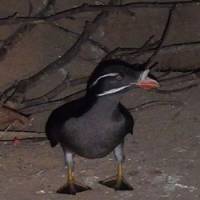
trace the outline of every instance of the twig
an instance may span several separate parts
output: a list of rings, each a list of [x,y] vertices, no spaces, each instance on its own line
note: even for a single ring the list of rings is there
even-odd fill
[[[30,106],[26,106],[19,109],[19,111],[25,114],[29,115],[37,113],[40,113],[45,111],[49,111],[55,109],[57,107],[62,105],[63,104],[71,101],[81,97],[85,94],[86,90],[84,89],[82,89],[67,96],[63,98],[58,99],[49,101],[47,102],[43,102],[40,104]]]
[[[158,41],[154,42],[155,43],[150,44],[143,49],[142,53],[137,54],[140,51],[141,47],[123,48],[119,47],[113,50],[113,52],[115,53],[109,52],[113,54],[112,56],[116,57],[120,57],[124,58],[127,56],[136,55],[134,58],[137,56],[137,57],[142,56],[146,56],[151,53],[155,51],[156,49],[155,45],[157,45]],[[192,51],[196,46],[196,48],[200,48],[200,41],[194,41],[190,42],[174,43],[172,44],[164,45],[160,47],[159,54],[170,53],[171,51],[171,53],[183,50],[191,49]]]
[[[85,93],[85,89],[84,89],[70,95],[63,98],[53,100],[49,101],[46,100],[41,97],[37,99],[36,98],[38,104],[37,105],[34,101],[34,99],[24,103],[20,111],[27,114],[31,114],[39,112],[43,112],[49,110],[50,110],[58,106],[80,97],[84,95]],[[160,89],[155,91],[155,92],[163,94],[168,94],[182,91],[195,87],[199,85],[199,80],[196,80],[196,81],[193,79],[194,80],[188,80],[193,82],[191,83],[190,83],[185,86],[181,86],[180,88],[170,89]],[[160,83],[174,80],[181,80],[185,77],[187,77],[192,74],[190,73],[186,73],[188,74],[184,74],[173,77],[171,77],[168,79],[159,80]],[[84,77],[86,78],[74,80],[73,79],[74,83],[72,82],[70,83],[71,85],[76,84],[74,85],[81,83],[86,83],[86,81],[88,78],[89,77]],[[175,84],[178,85],[178,83]]]
[[[2,138],[8,131],[12,126],[14,124],[10,123],[2,132],[2,135],[1,133],[0,138]]]
[[[164,94],[168,94],[180,92],[188,90],[195,87],[199,86],[200,83],[194,83],[190,84],[186,86],[181,87],[173,89],[168,89],[170,90],[164,89],[166,90],[162,89],[158,89],[157,92],[157,93]]]
[[[120,53],[126,51],[131,51],[133,54],[133,51],[138,54],[143,52],[146,48],[149,48],[153,46],[150,43],[154,36],[152,36],[154,35],[150,36],[140,48],[122,48],[118,47],[108,53],[102,60],[106,60],[111,59],[118,54],[121,56],[119,57],[124,57],[122,56],[125,55]]]
[[[200,41],[194,41],[190,42],[176,43],[175,43],[161,46],[159,53],[160,54],[164,53],[180,51],[181,50],[185,50],[186,48],[191,49],[193,49],[195,47],[199,48],[200,46]],[[124,52],[129,51],[129,53],[124,54],[120,54],[123,56],[127,55],[129,56],[133,54],[133,55],[137,53],[137,51],[141,48],[120,48],[121,52]],[[141,56],[148,53],[148,54],[151,53],[151,52],[156,50],[156,48],[155,47],[151,47],[155,45],[155,43],[153,44],[147,48],[146,48],[143,55],[140,55]]]
[[[26,137],[22,138],[17,138],[18,141],[29,141],[34,142],[32,141],[37,142],[48,140],[47,139],[47,137],[35,137],[29,138]],[[14,137],[13,139],[0,139],[0,142],[5,142],[3,143],[8,142],[13,142],[14,141]]]
[[[8,128],[13,125],[18,126],[23,126],[28,124],[30,120],[29,118],[18,111],[8,107],[2,106],[0,108],[0,124],[5,125],[5,124],[9,124],[9,127]]]
[[[116,58],[120,58],[124,60],[126,60],[126,58],[131,56],[132,55],[137,55],[137,60],[139,60],[139,57],[146,57],[157,49],[154,47],[153,47],[155,44],[155,42],[154,44],[150,44],[152,45],[146,49],[142,50],[144,51],[138,55],[137,52],[141,49],[139,48],[121,48],[119,47],[113,51],[113,55],[112,56]],[[200,49],[200,41],[194,41],[192,42],[174,43],[173,44],[165,45],[161,46],[160,50],[159,51],[159,55],[163,55],[163,54],[176,52],[177,53],[179,51],[183,51],[194,50],[194,48]],[[159,71],[161,71],[165,72],[170,70],[172,72],[190,72],[191,70],[191,66],[188,66],[188,67],[184,69],[179,69],[181,68],[176,69],[174,66],[173,69],[159,69]],[[192,71],[197,70],[200,68],[197,65],[197,69],[195,69]],[[118,55],[116,55],[114,54],[118,53]],[[133,57],[136,58],[136,56]],[[127,53],[124,53],[125,52]]]
[[[177,53],[179,51],[186,50],[184,51],[190,50],[194,50],[194,48],[200,49],[200,41],[194,41],[192,42],[177,43],[166,45],[164,45],[160,48],[159,53],[160,54],[162,55],[163,54],[176,52]],[[159,71],[161,71],[165,72],[170,70],[172,72],[189,72],[194,71],[199,69],[198,65],[197,68],[192,70],[191,71],[191,66],[187,67],[186,67],[183,69],[178,68],[177,70],[176,68],[170,69],[172,68],[166,69],[159,69]],[[142,54],[137,57],[145,57],[153,51],[154,53],[155,49],[156,48],[148,48],[150,49],[146,49],[143,54]],[[135,54],[136,52],[135,48],[133,48],[133,52],[129,53],[129,55],[131,54]],[[122,48],[121,51],[123,51],[123,50]],[[131,49],[128,50],[131,51]],[[126,51],[126,49],[124,50],[125,51]]]
[[[4,59],[6,54],[7,54],[8,50],[12,49],[17,42],[22,38],[23,38],[22,36],[29,31],[30,31],[36,26],[33,24],[24,24],[19,27],[9,36],[4,40],[0,42],[2,42],[2,44],[0,50],[0,61]],[[41,8],[35,16],[44,16],[45,12],[47,12],[49,8],[54,2],[56,0],[48,0],[44,6],[45,7]],[[30,6],[29,11],[29,13],[33,11],[30,10],[32,9]],[[13,17],[15,17],[14,15]]]
[[[8,135],[9,133],[12,137],[13,135],[12,134],[16,133],[20,133],[18,134],[23,136],[25,134],[29,134],[30,136],[34,135],[38,135],[37,136],[45,134],[45,132],[41,131],[35,131],[27,130],[29,131],[23,130],[24,131],[20,130],[11,129],[8,131]],[[4,133],[3,134],[4,130],[2,129],[0,129],[0,138]]]
[[[164,80],[164,78],[168,76],[171,72],[169,71],[165,72],[161,73],[163,74],[157,76],[157,78],[160,82],[160,80]]]
[[[68,75],[67,75],[65,79],[57,86],[52,90],[41,96],[41,97],[30,99],[25,100],[24,102],[19,105],[21,106],[17,108],[20,109],[20,107],[29,106],[31,106],[47,102],[49,101],[56,96],[61,92],[62,92],[64,88],[66,89],[69,85],[70,83]]]
[[[137,49],[137,54],[141,54],[145,49],[151,46],[152,46],[150,42],[151,42],[154,37],[154,35],[153,35],[148,38],[148,39],[142,46],[138,51]],[[134,59],[134,58],[133,57],[133,59]]]
[[[42,96],[37,98],[27,100],[22,103],[18,109],[28,107],[34,106],[42,104],[49,102],[55,97],[68,87],[71,86],[76,86],[81,84],[85,84],[87,82],[88,78],[89,77],[82,77],[82,78],[71,80],[66,79],[60,84],[55,88],[49,92]]]
[[[172,19],[173,11],[175,10],[176,6],[176,4],[172,4],[174,5],[170,8],[169,13],[166,24],[165,25],[162,35],[157,47],[156,46],[156,50],[153,53],[147,60],[146,62],[145,60],[145,65],[148,67],[146,68],[150,67],[148,66],[152,61],[158,53],[160,50],[161,46],[163,43],[169,31],[170,24]]]
[[[76,37],[79,37],[81,34],[70,30],[59,25],[60,24],[54,23],[49,23],[50,25],[59,29],[67,33],[69,33]],[[102,44],[90,38],[88,38],[88,41],[93,45],[99,48],[106,53],[110,52],[109,48]]]
[[[86,90],[84,89],[70,95],[63,98],[58,99],[47,102],[42,103],[34,106],[33,104],[31,107],[25,107],[20,110],[22,112],[27,114],[31,114],[35,113],[42,112],[49,110],[51,110],[56,107],[63,104],[64,103],[66,103],[78,98],[84,95]],[[193,83],[190,83],[186,86],[181,87],[173,89],[159,89],[154,91],[157,93],[163,94],[167,94],[174,93],[184,91],[190,89],[194,87],[196,87],[200,84],[199,81],[196,81],[192,80]],[[172,103],[175,102],[174,103],[178,101],[173,101],[172,102]],[[166,101],[169,103],[170,103],[171,101]],[[157,100],[155,103],[157,102],[158,104]]]
[[[66,51],[60,58],[49,64],[40,71],[32,76],[26,79],[21,80],[18,84],[16,89],[17,97],[17,99],[15,94],[13,99],[13,97],[9,100],[13,101],[13,100],[17,102],[18,102],[18,99],[23,100],[22,96],[23,96],[26,90],[33,87],[43,76],[48,75],[49,75],[60,69],[65,65],[71,61],[79,52],[81,46],[87,41],[89,37],[97,28],[102,22],[102,20],[106,18],[108,13],[107,12],[103,12],[99,14],[98,14],[92,22],[86,22],[84,29],[81,34],[80,36],[71,48]],[[5,90],[7,93],[14,88],[11,85],[10,89]],[[4,95],[7,96],[5,92],[4,91]]]
[[[45,140],[47,138],[43,136],[45,134],[42,132],[32,131],[14,130],[9,130],[8,134],[5,136],[3,131],[0,130],[0,138],[4,137],[3,138],[5,139],[1,139],[0,141],[13,141],[13,139],[11,138],[17,137],[19,141],[20,140],[26,140],[41,139]],[[129,111],[133,112],[137,112],[153,106],[164,105],[177,106],[181,106],[185,105],[183,103],[179,101],[165,100],[152,100],[136,106],[128,108]],[[42,134],[42,136],[39,136],[39,134]],[[6,139],[4,138],[6,137]]]
[[[189,72],[187,72],[180,75],[172,76],[174,77],[162,78],[165,77],[164,75],[159,77],[158,79],[160,83],[161,81],[162,83],[165,82],[171,81],[170,82],[174,80],[178,80],[189,77],[193,75],[193,71]],[[170,72],[166,72],[167,76]]]
[[[31,0],[28,0],[28,16],[30,17],[33,11],[33,5]]]
[[[89,78],[90,77],[87,76],[79,78],[71,80],[70,81],[70,85],[73,86],[77,86],[78,85],[87,83],[87,82]]]
[[[16,130],[18,131],[13,130],[9,130],[9,132],[6,136],[2,133],[4,132],[0,132],[0,138],[4,137],[3,138],[5,139],[0,139],[0,142],[6,142],[13,141],[13,138],[17,137],[18,140],[23,141],[30,140],[30,141],[34,140],[39,141],[37,140],[41,141],[46,140],[46,137],[45,137],[43,132],[30,131]],[[149,108],[153,106],[163,105],[178,106],[180,106],[179,107],[184,105],[183,103],[179,101],[165,100],[152,100],[136,106],[128,108],[128,110],[132,112],[136,112],[141,111],[147,108]],[[39,136],[39,134],[42,134],[42,136]]]
[[[102,12],[119,11],[124,9],[128,9],[147,8],[170,8],[173,4],[180,5],[186,5],[198,3],[200,2],[199,0],[193,1],[195,0],[188,0],[186,1],[174,1],[156,2],[158,1],[152,2],[134,2],[121,5],[114,5],[110,4],[106,5],[95,5],[83,4],[80,6],[62,11],[53,15],[52,15],[45,17],[17,17],[12,15],[4,18],[0,18],[0,25],[10,24],[27,23],[41,23],[47,21],[47,22],[51,21],[60,20],[58,19],[68,18],[72,19],[72,15],[73,15],[85,12]]]
[[[183,103],[179,101],[167,100],[151,100],[153,101],[149,101],[145,103],[138,105],[134,107],[128,108],[129,111],[134,112],[140,111],[147,108],[154,106],[163,105],[177,106],[181,106],[185,105]]]
[[[0,130],[0,142],[9,142],[9,141],[13,142],[13,139],[16,138],[18,139],[16,140],[23,141],[25,140],[30,141],[28,140],[41,141],[46,140],[45,133],[43,132],[30,131],[18,130],[10,130],[5,134],[4,135],[4,131]]]

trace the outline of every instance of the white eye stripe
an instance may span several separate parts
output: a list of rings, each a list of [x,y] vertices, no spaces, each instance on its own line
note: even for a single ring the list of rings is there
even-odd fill
[[[93,86],[97,84],[99,80],[103,79],[101,78],[110,77],[114,77],[120,75],[117,73],[108,73],[110,74],[106,74],[99,77],[90,85]]]
[[[114,88],[112,89],[99,94],[96,95],[98,96],[105,96],[106,95],[115,93],[120,91],[133,85],[134,83],[127,85],[117,88]]]

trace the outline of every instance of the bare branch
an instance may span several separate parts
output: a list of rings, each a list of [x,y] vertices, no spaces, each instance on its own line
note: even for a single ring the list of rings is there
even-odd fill
[[[167,35],[169,31],[170,24],[172,19],[173,11],[175,10],[176,6],[176,4],[175,4],[170,8],[169,13],[166,24],[165,25],[163,32],[161,36],[161,38],[156,49],[153,53],[148,59],[149,60],[145,61],[145,65],[148,67],[146,68],[150,67],[148,66],[158,53]]]
[[[151,44],[141,51],[139,50],[142,48],[121,48],[119,47],[112,51],[112,58],[119,58],[123,60],[125,60],[128,58],[133,58],[133,60],[137,58],[138,62],[139,60],[143,60],[143,56],[145,58],[151,54],[156,50],[155,45],[158,42],[154,42],[156,43]],[[161,46],[159,51],[158,54],[161,55],[165,54],[178,52],[183,51],[193,51],[196,49],[200,50],[200,41],[192,41],[194,42],[189,42],[175,43]],[[191,71],[191,66],[186,67],[188,68],[182,69],[183,70],[172,68],[174,69],[170,69],[172,71],[170,72],[186,72]],[[159,71],[165,71],[169,70],[169,69],[165,69],[163,70],[159,69]],[[194,70],[198,70],[199,69],[198,65],[197,68]]]
[[[67,78],[60,84],[55,88],[49,92],[42,96],[37,98],[31,99],[25,101],[21,104],[20,105],[21,108],[25,108],[42,104],[49,102],[64,90],[66,90],[67,87],[72,86],[76,86],[81,84],[85,84],[87,82],[88,78],[89,77],[82,77],[82,78],[71,80],[67,79]]]
[[[78,98],[82,97],[86,92],[86,90],[84,89],[82,89],[63,98],[58,99],[50,101],[35,105],[24,107],[18,110],[21,112],[25,114],[29,115],[37,113],[40,113],[45,111],[49,111],[54,109],[59,106],[60,106],[65,103],[67,103]]]
[[[80,33],[78,33],[70,30],[59,25],[60,24],[50,22],[49,24],[52,26],[57,28],[65,32],[65,33],[69,33],[76,37],[78,37],[82,34]],[[109,48],[102,44],[90,38],[88,38],[88,41],[93,45],[101,49],[104,53],[108,53],[110,52]]]
[[[10,130],[6,132],[8,134],[3,134],[5,133],[4,130],[0,130],[0,142],[13,142],[16,137],[17,139],[18,140],[23,141],[27,141],[31,140],[36,141],[41,141],[47,138],[45,137],[43,132],[27,131],[21,130],[17,130],[13,129],[11,130]]]
[[[14,140],[12,139],[17,137],[18,140],[31,140],[38,141],[45,140],[46,138],[43,132],[33,131],[29,131],[27,132],[23,130],[9,130],[8,134],[5,135],[3,130],[0,130],[0,138],[4,138],[0,140],[0,142],[11,141],[12,141]],[[161,105],[181,107],[185,105],[180,101],[168,100],[152,100],[133,107],[129,107],[128,110],[132,112],[136,112],[141,111],[148,108],[152,108],[154,106],[159,106]]]
[[[110,4],[106,5],[95,5],[83,4],[80,6],[73,8],[68,9],[57,13],[56,14],[44,17],[17,17],[14,15],[9,16],[4,18],[0,18],[0,25],[10,24],[29,23],[40,23],[53,21],[65,18],[73,19],[72,15],[78,14],[86,12],[103,12],[118,11],[122,11],[128,9],[149,8],[170,8],[173,4],[179,5],[183,5],[196,4],[200,2],[199,0],[188,0],[186,1],[174,1],[156,2],[158,1],[152,2],[135,2],[119,5],[114,5]]]
[[[24,34],[32,30],[35,26],[34,24],[24,24],[19,27],[9,36],[4,40],[0,42],[2,42],[2,44],[0,48],[0,60],[2,60],[4,59],[6,54],[7,54],[8,50],[12,49],[18,41],[22,38]],[[56,0],[48,0],[46,4],[41,8],[35,16],[44,16],[45,12],[47,12],[49,8],[54,2]],[[30,1],[29,9],[29,13],[32,12],[32,5]],[[11,16],[15,18],[16,18],[15,14],[14,16]]]
[[[106,18],[108,13],[107,12],[103,12],[99,14],[98,14],[92,22],[86,22],[85,26],[80,36],[77,40],[72,46],[72,47],[67,50],[62,56],[53,62],[49,64],[40,71],[32,76],[26,79],[21,80],[18,84],[16,88],[15,95],[9,100],[12,101],[20,102],[24,100],[23,97],[26,90],[33,87],[43,76],[48,75],[49,75],[60,69],[65,65],[71,61],[79,52],[81,46],[87,41],[89,37],[97,28],[102,22],[102,20]],[[10,91],[11,90],[13,90],[13,85],[6,90],[2,96],[2,98],[4,94],[4,99]]]
[[[20,127],[21,125],[21,127],[28,124],[29,122],[29,121],[28,117],[22,114],[15,110],[8,107],[2,106],[0,108],[0,124],[2,125],[6,125],[6,124],[10,126],[10,125],[14,125]]]
[[[179,101],[169,100],[151,100],[153,101],[149,101],[145,103],[143,103],[139,105],[132,107],[128,108],[129,111],[134,112],[140,111],[144,109],[154,107],[152,106],[164,105],[177,106],[181,106],[185,105],[183,103]]]
[[[192,83],[187,85],[187,86],[180,87],[173,89],[158,89],[157,92],[161,94],[168,94],[180,92],[188,90],[195,87],[199,86],[200,83],[199,83],[195,82],[197,83]]]
[[[51,110],[56,107],[63,104],[78,98],[84,95],[86,91],[87,90],[83,89],[70,95],[63,98],[54,100],[48,101],[45,102],[44,100],[40,99],[42,101],[38,102],[41,104],[35,104],[34,106],[34,101],[30,101],[30,105],[28,101],[26,106],[24,108],[20,109],[20,111],[27,114],[31,114],[35,113],[42,112],[49,110]],[[186,84],[184,80],[184,86],[182,83],[181,87],[179,87],[172,89],[163,89],[155,90],[156,93],[165,94],[167,94],[179,92],[195,87],[199,85],[199,80],[190,80],[192,79],[188,80]],[[187,73],[187,76],[185,74],[185,76],[183,75],[174,77],[175,82],[177,80],[181,81],[181,79],[185,77],[192,74]],[[171,81],[170,77],[169,80],[164,81],[164,82]],[[83,83],[85,82],[84,78],[81,82],[83,81]],[[161,82],[163,82],[162,79]],[[176,85],[178,85],[177,83]]]

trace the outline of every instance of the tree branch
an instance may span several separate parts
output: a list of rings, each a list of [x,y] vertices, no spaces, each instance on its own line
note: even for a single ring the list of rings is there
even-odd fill
[[[60,24],[50,22],[49,24],[54,27],[63,31],[66,33],[69,33],[76,37],[78,37],[82,34],[80,33],[78,33],[70,30],[59,25]],[[93,45],[97,47],[103,51],[104,53],[108,53],[110,52],[109,48],[102,44],[90,38],[88,38],[88,41]]]
[[[2,43],[2,44],[0,48],[0,61],[4,59],[6,54],[7,54],[8,50],[12,49],[17,42],[22,38],[23,38],[23,34],[24,34],[32,30],[35,26],[34,24],[28,24],[24,23],[26,24],[21,25],[9,36],[4,40],[0,42]],[[50,6],[53,4],[54,4],[55,0],[48,0],[44,6],[44,7],[39,10],[37,14],[34,15],[37,16],[44,16],[44,14],[48,11]],[[31,11],[30,9],[29,13]]]
[[[169,29],[172,19],[173,11],[175,10],[176,6],[176,4],[173,4],[169,11],[169,14],[164,28],[163,32],[161,36],[161,38],[154,52],[153,53],[145,62],[146,67],[149,68],[149,66],[148,66],[152,61],[158,53],[162,45],[163,44],[166,37],[169,31]]]
[[[2,106],[0,108],[0,124],[3,125],[10,125],[8,126],[12,125],[18,127],[27,125],[29,122],[29,118],[21,113],[15,110],[8,107]]]
[[[46,140],[47,138],[45,137],[43,132],[31,131],[17,130],[10,130],[9,128],[8,134],[5,135],[4,132],[5,134],[4,130],[0,130],[0,138],[4,138],[0,140],[0,142],[12,141],[14,140],[12,139],[17,137],[18,140],[28,141],[31,140],[37,141]],[[129,107],[128,110],[132,112],[136,112],[141,111],[145,109],[150,108],[154,106],[166,105],[167,106],[177,106],[179,107],[184,105],[181,101],[167,100],[152,100],[133,107]]]
[[[177,106],[181,106],[185,105],[183,103],[179,101],[169,100],[151,100],[153,101],[149,101],[133,107],[129,107],[128,110],[132,112],[135,112],[140,111],[147,108],[160,105],[166,105]]]
[[[70,80],[67,78],[60,84],[55,88],[49,92],[42,96],[37,98],[27,100],[22,103],[18,109],[22,109],[25,108],[42,104],[49,102],[58,95],[64,90],[66,90],[67,87],[71,86],[71,87],[86,83],[88,79],[88,77],[82,77],[82,78],[71,80]]]
[[[16,88],[15,95],[8,100],[20,103],[24,100],[23,97],[26,90],[32,88],[43,76],[48,75],[49,75],[60,69],[65,65],[71,61],[79,52],[80,48],[88,39],[93,32],[96,31],[97,27],[102,23],[102,20],[106,18],[108,13],[106,12],[100,12],[102,13],[98,14],[92,22],[86,22],[85,26],[80,36],[77,40],[72,46],[72,47],[67,50],[60,58],[49,64],[40,71],[32,76],[26,79],[21,80],[17,85],[18,86],[14,85],[11,86],[7,89],[6,90],[1,97],[1,101],[4,101],[7,97],[10,91],[14,88]]]
[[[174,1],[156,2],[158,1],[152,2],[135,2],[119,5],[114,5],[110,4],[106,5],[95,5],[83,4],[80,6],[73,8],[68,9],[57,13],[56,14],[44,17],[16,17],[16,15],[12,15],[4,18],[0,18],[0,25],[10,24],[29,23],[40,23],[53,21],[65,18],[73,19],[72,15],[78,14],[86,12],[104,12],[117,11],[129,9],[148,8],[170,8],[173,4],[179,5],[183,5],[196,4],[200,2],[199,0],[189,0],[185,1]]]
[[[34,104],[30,106],[29,105],[19,109],[19,111],[25,114],[29,115],[37,113],[39,113],[52,110],[59,106],[60,106],[65,103],[67,103],[83,96],[86,92],[86,91],[87,90],[84,89],[80,90],[71,94],[71,95],[66,96],[66,97],[54,100],[42,102],[39,104],[34,105]]]

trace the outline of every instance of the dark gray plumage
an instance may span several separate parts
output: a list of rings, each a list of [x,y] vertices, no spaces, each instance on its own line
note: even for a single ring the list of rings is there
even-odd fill
[[[138,65],[140,64],[133,65],[117,60],[103,61],[99,64],[91,75],[87,87],[87,92],[85,96],[81,98],[68,103],[60,107],[53,111],[48,120],[46,126],[46,130],[47,136],[50,141],[52,147],[60,143],[63,148],[65,155],[65,160],[70,171],[73,163],[73,153],[88,158],[100,158],[105,156],[113,150],[120,166],[124,157],[123,152],[123,145],[125,136],[129,133],[133,133],[133,127],[134,123],[133,118],[127,109],[120,103],[120,99],[124,92],[126,92],[137,85],[141,78],[141,75],[144,71],[143,65]],[[71,171],[68,172],[68,184],[57,192],[63,193],[74,194],[77,192],[83,191],[90,188],[75,184],[69,177],[71,177]],[[112,180],[110,181],[102,182],[102,184],[118,189],[133,189],[119,176],[121,168],[119,166],[117,183]]]

